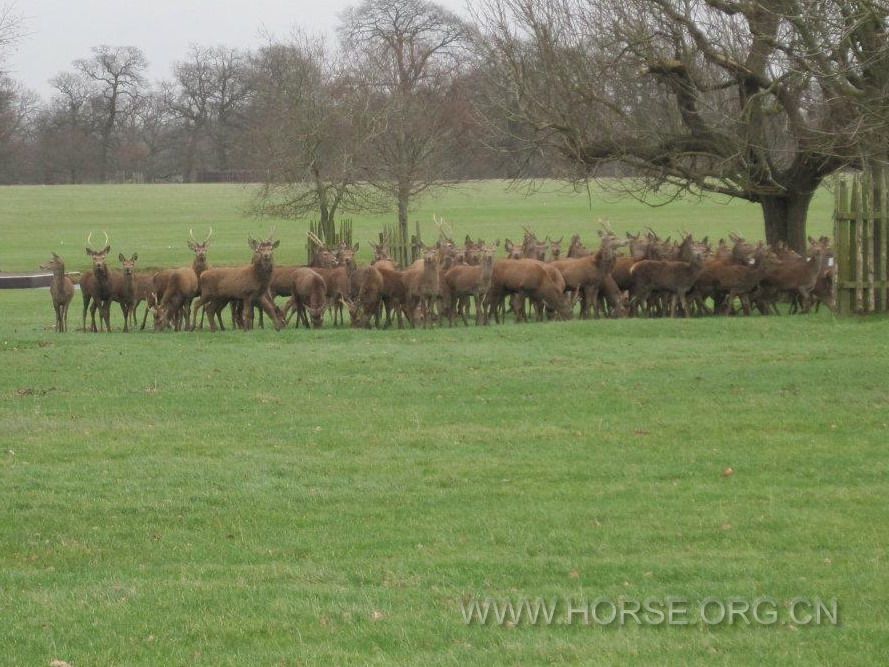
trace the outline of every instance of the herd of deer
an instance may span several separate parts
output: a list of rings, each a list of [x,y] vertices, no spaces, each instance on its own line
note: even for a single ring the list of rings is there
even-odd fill
[[[790,310],[806,312],[822,303],[832,308],[833,256],[829,238],[810,239],[807,257],[783,247],[770,248],[733,235],[713,248],[706,240],[697,242],[687,233],[679,244],[650,232],[620,238],[606,225],[597,249],[587,249],[575,234],[563,259],[561,240],[540,240],[527,228],[521,245],[505,240],[506,259],[494,260],[499,244],[467,239],[460,245],[443,234],[434,247],[422,246],[422,257],[406,268],[398,268],[389,255],[389,243],[371,244],[375,258],[369,266],[357,265],[358,244],[329,247],[310,234],[315,252],[309,266],[274,266],[273,253],[280,241],[247,239],[253,260],[245,266],[210,268],[206,257],[213,228],[202,242],[191,233],[188,246],[195,255],[191,266],[139,273],[135,270],[138,254],[118,256],[122,270],[111,270],[106,262],[111,251],[107,235],[102,250],[93,250],[91,234],[85,248],[93,267],[82,275],[83,331],[110,331],[110,304],[119,302],[124,318],[124,332],[137,326],[136,308],[143,301],[147,303],[140,328],[144,329],[149,310],[154,313],[154,329],[194,330],[208,318],[210,330],[223,329],[222,310],[230,305],[232,326],[250,330],[257,307],[280,330],[296,315],[296,325],[320,327],[329,312],[335,324],[344,324],[344,306],[349,312],[352,327],[390,326],[394,320],[401,329],[405,320],[414,327],[461,320],[466,324],[474,304],[476,325],[501,321],[510,310],[518,322],[528,320],[528,302],[536,319],[570,319],[579,301],[581,318],[600,317],[726,314],[778,313],[777,302],[790,301]],[[41,268],[54,272],[51,290],[58,332],[67,330],[67,311],[75,290],[61,259],[57,254]],[[279,297],[288,298],[282,310],[274,301]],[[86,328],[89,309],[92,326]]]

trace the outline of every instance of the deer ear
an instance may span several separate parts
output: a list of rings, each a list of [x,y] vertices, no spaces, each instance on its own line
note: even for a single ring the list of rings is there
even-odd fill
[[[280,240],[276,240],[272,246],[273,249],[278,247],[280,243]]]
[[[137,261],[138,257],[138,253],[134,253],[132,257],[132,261]]]
[[[257,241],[251,237],[248,237],[248,245],[251,249],[255,250],[257,246]]]
[[[195,249],[195,245],[192,241],[188,241],[187,244],[190,250],[191,249],[193,252]]]
[[[123,263],[125,260],[124,254],[120,253],[118,258],[121,263]]]
[[[356,253],[359,249],[359,247],[360,243],[356,243],[353,248],[353,249]]]

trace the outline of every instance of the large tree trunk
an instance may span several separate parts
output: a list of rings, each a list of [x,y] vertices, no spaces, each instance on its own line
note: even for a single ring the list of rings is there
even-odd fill
[[[782,242],[786,243],[790,248],[802,254],[806,251],[806,222],[808,210],[814,194],[814,189],[810,192],[791,192],[778,196],[762,196],[760,200],[764,218],[767,244],[773,245]]]
[[[397,195],[398,217],[398,222],[401,238],[406,242],[405,251],[405,257],[400,259],[406,267],[414,259],[411,255],[410,246],[409,242],[410,238],[408,226],[408,211],[410,196],[410,184],[404,180],[400,180],[398,186]]]

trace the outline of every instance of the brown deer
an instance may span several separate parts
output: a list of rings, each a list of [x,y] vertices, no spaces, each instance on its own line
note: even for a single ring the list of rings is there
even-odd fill
[[[468,323],[466,314],[469,308],[469,299],[474,297],[476,309],[476,325],[487,324],[487,296],[490,286],[494,263],[494,254],[500,240],[491,245],[482,245],[482,257],[480,265],[458,265],[449,269],[444,276],[444,282],[449,300],[447,310],[450,327],[454,325],[455,317],[458,313],[467,327]]]
[[[310,266],[323,278],[327,289],[328,306],[331,312],[334,326],[344,323],[342,297],[348,297],[350,293],[350,283],[345,263],[357,250],[357,245],[353,248],[346,246],[341,247],[335,252],[329,248],[315,235],[309,232],[308,236],[313,245],[313,259]]]
[[[315,270],[308,267],[297,267],[292,273],[291,297],[284,309],[285,322],[288,323],[295,313],[296,319],[297,329],[301,321],[306,328],[310,327],[309,319],[311,319],[311,328],[322,328],[324,313],[328,309],[327,289],[323,279]]]
[[[140,330],[144,330],[149,312],[155,311],[159,303],[157,299],[154,287],[154,279],[155,273],[143,272],[137,272],[135,276],[135,303],[133,311],[133,326],[135,330],[137,317],[136,309],[144,300],[146,303]]]
[[[416,326],[417,319],[422,317],[424,329],[430,326],[436,302],[440,295],[439,274],[439,250],[434,247],[423,246],[423,257],[401,273],[405,291],[405,299],[408,318],[412,326]]]
[[[395,313],[399,329],[403,328],[403,315],[406,302],[406,292],[401,272],[397,271],[393,262],[388,259],[378,259],[373,264],[379,273],[383,281],[381,295],[381,299],[385,315],[384,327],[391,326],[391,314]]]
[[[74,284],[65,274],[65,266],[62,258],[52,251],[52,259],[40,266],[40,269],[53,272],[53,276],[50,288],[50,293],[56,318],[55,327],[56,332],[67,332],[67,316],[70,303],[74,295]]]
[[[128,332],[130,320],[135,321],[134,312],[136,301],[135,265],[138,258],[138,253],[134,253],[128,260],[123,253],[119,253],[119,260],[122,266],[122,272],[115,271],[111,273],[112,293],[111,299],[119,303],[124,317],[124,332]]]
[[[585,319],[589,318],[591,306],[595,308],[595,317],[599,317],[598,295],[605,277],[611,274],[615,261],[614,245],[611,237],[605,236],[602,241],[600,249],[593,255],[583,258],[577,258],[558,260],[551,263],[563,276],[567,289],[581,296],[581,317]]]
[[[576,234],[572,236],[566,256],[568,258],[580,258],[589,256],[593,253],[589,249],[584,246],[579,235]]]
[[[355,313],[350,305],[350,312],[353,327],[360,327],[371,328],[371,318],[375,319],[375,324],[379,329],[382,293],[384,289],[384,280],[379,270],[374,266],[358,267],[355,261],[354,248],[352,253],[344,260],[349,280],[349,300],[358,308]]]
[[[488,297],[488,314],[493,314],[496,322],[500,323],[498,306],[507,294],[518,294],[542,301],[547,308],[554,310],[561,319],[571,319],[571,309],[560,288],[552,280],[543,263],[527,259],[517,259],[494,262]]]
[[[690,315],[686,295],[694,285],[703,268],[703,260],[700,252],[693,251],[693,238],[688,234],[680,247],[680,256],[689,258],[689,261],[673,260],[643,260],[633,265],[630,270],[633,281],[631,292],[632,296],[630,303],[631,309],[645,303],[654,290],[665,292],[670,295],[670,315],[675,318],[677,305],[681,305],[685,316]]]
[[[268,289],[274,266],[273,250],[279,246],[280,241],[273,241],[271,235],[267,240],[259,241],[248,237],[248,244],[253,252],[252,262],[247,266],[206,269],[199,278],[200,298],[194,308],[195,314],[198,307],[204,307],[210,323],[211,331],[216,331],[215,317],[218,311],[230,302],[243,302],[245,311],[251,310],[254,303],[259,303],[265,312],[273,320],[276,331],[282,327],[283,323],[268,294]]]
[[[92,324],[91,331],[98,332],[94,315],[98,309],[100,317],[99,329],[104,325],[104,330],[110,332],[111,274],[107,266],[106,260],[111,248],[108,242],[108,236],[105,232],[105,245],[102,250],[95,251],[90,247],[92,234],[89,235],[86,246],[86,252],[92,261],[92,270],[84,273],[81,277],[80,284],[83,301],[83,330],[86,331],[86,316],[88,308],[92,305],[90,313]]]
[[[790,255],[784,255],[789,258],[774,263],[766,270],[761,282],[762,289],[761,294],[767,301],[771,301],[774,309],[774,300],[779,294],[799,299],[801,309],[803,313],[809,313],[812,303],[811,296],[823,269],[824,259],[827,253],[824,247],[818,243],[810,249],[810,258],[794,258]]]
[[[165,270],[155,274],[153,281],[158,302],[155,326],[156,330],[165,330],[170,323],[179,332],[183,326],[187,329],[194,329],[196,323],[191,311],[192,300],[200,294],[199,278],[208,268],[207,255],[213,231],[210,226],[208,235],[203,241],[199,241],[194,237],[193,230],[189,230],[190,239],[187,244],[189,248],[195,255],[191,266]],[[217,312],[217,319],[222,328],[221,318]],[[194,312],[196,316],[197,307]]]

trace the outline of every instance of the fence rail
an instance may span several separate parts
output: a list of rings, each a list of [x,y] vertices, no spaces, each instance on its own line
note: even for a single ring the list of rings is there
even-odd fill
[[[889,312],[889,171],[879,170],[858,175],[849,180],[841,180],[838,184],[835,195],[834,233],[836,261],[836,276],[834,282],[835,300],[839,314]]]

